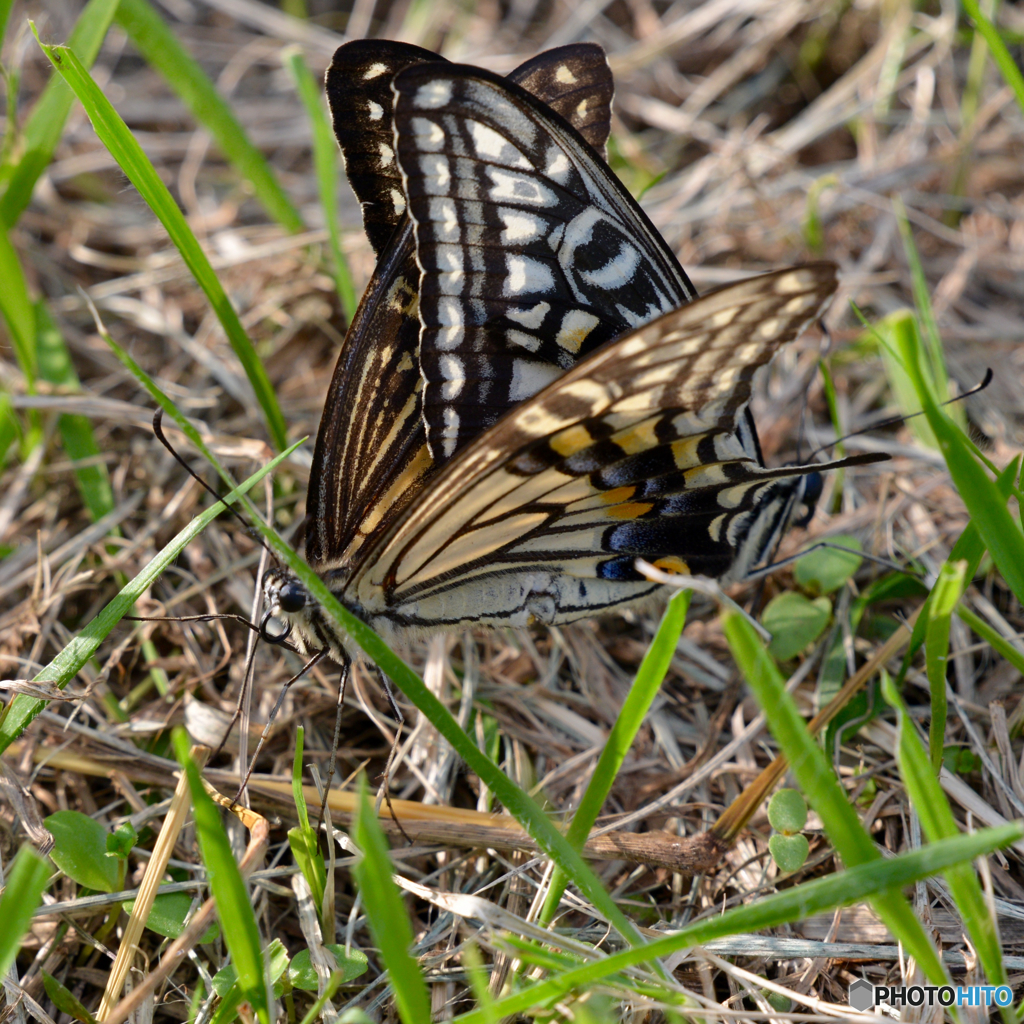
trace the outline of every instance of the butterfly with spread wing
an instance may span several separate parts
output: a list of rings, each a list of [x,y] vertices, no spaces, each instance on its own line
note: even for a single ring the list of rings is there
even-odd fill
[[[379,279],[404,259],[409,229],[397,223],[408,214],[419,275],[414,291],[403,263],[402,315],[419,314],[418,346],[401,348],[357,316],[338,364],[317,442],[308,502],[307,559],[345,606],[386,637],[467,625],[559,624],[642,601],[663,590],[635,568],[640,557],[670,572],[739,580],[761,561],[801,507],[822,465],[766,468],[748,406],[754,372],[819,315],[835,289],[835,267],[824,263],[763,275],[698,299],[661,236],[578,131],[525,89],[480,69],[417,59],[398,68],[381,60],[369,68],[371,83],[388,76],[391,106],[383,89],[364,101],[372,121],[392,121],[393,146],[371,138],[364,149],[401,173],[400,183],[368,174],[361,188],[365,206],[391,196],[392,227],[375,274]],[[346,663],[355,646],[291,573],[273,568],[264,578],[264,635]],[[406,385],[403,404],[389,393],[388,365],[422,377],[422,389]],[[371,217],[367,233],[381,241],[387,225]],[[270,633],[272,620],[286,623],[284,632]]]

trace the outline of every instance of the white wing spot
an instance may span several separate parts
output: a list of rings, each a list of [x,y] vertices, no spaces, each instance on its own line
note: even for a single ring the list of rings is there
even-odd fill
[[[382,142],[379,145],[380,160],[382,167],[387,167],[394,161],[394,151],[391,146],[386,143]]]
[[[585,311],[577,309],[571,309],[564,316],[555,340],[558,345],[567,351],[574,354],[579,352],[584,341],[589,334],[600,321],[598,317]]]
[[[561,369],[546,363],[541,363],[525,359],[515,359],[513,367],[513,375],[509,390],[509,398],[514,401],[522,401],[534,395],[562,374]]]
[[[567,156],[563,151],[553,145],[548,151],[547,157],[548,163],[545,171],[546,175],[561,183],[571,168],[570,162]]]
[[[424,190],[429,194],[442,195],[447,194],[451,177],[449,163],[446,157],[439,155],[425,155],[420,158],[420,169],[424,179]]]
[[[424,151],[433,152],[439,151],[444,145],[445,135],[441,126],[431,119],[419,117],[414,117],[412,121],[414,140],[417,148]]]
[[[529,309],[513,308],[506,311],[506,317],[532,330],[537,330],[541,325],[544,319],[551,308],[550,304],[545,301],[541,301]]]
[[[388,72],[388,66],[380,61],[371,65],[363,74],[363,80],[368,81],[376,78]]]
[[[558,67],[555,76],[556,80],[563,84],[573,84],[578,80],[567,65],[563,64]]]
[[[417,107],[423,109],[436,109],[444,106],[449,103],[452,95],[452,82],[448,80],[435,80],[421,85],[417,90],[413,103]]]
[[[430,219],[434,224],[439,239],[448,242],[458,241],[460,237],[460,227],[454,200],[448,197],[430,199]]]
[[[624,287],[633,278],[640,263],[640,253],[633,245],[623,244],[616,256],[601,268],[597,270],[580,272],[580,277],[588,283],[598,288],[607,289],[616,289]]]
[[[455,356],[445,355],[440,358],[439,363],[440,371],[445,380],[441,390],[442,397],[447,401],[454,399],[461,393],[466,381],[465,372],[462,360]]]
[[[506,254],[506,265],[508,273],[504,283],[503,294],[507,296],[529,292],[542,294],[554,290],[554,279],[550,268],[543,263],[518,254]]]
[[[475,121],[467,121],[467,127],[478,157],[497,161],[507,166],[530,170],[534,169],[532,163],[504,136],[485,124]]]
[[[459,413],[451,407],[445,407],[443,415],[444,424],[443,431],[442,450],[446,458],[451,456],[455,449],[460,422]]]
[[[393,203],[395,214],[399,216],[405,212],[406,206],[406,200],[404,195],[400,190],[392,188],[390,191],[390,197]]]
[[[540,344],[540,339],[538,336],[515,330],[509,330],[505,332],[505,337],[508,342],[519,346],[532,352],[536,352]]]
[[[508,246],[514,243],[538,240],[542,235],[542,231],[545,224],[540,218],[520,210],[502,207],[497,210],[505,226],[501,236],[502,242]]]
[[[369,118],[374,121],[382,120],[384,111],[381,105],[369,99],[367,103]]]
[[[499,202],[509,200],[524,204],[546,207],[553,207],[558,204],[555,195],[534,178],[524,175],[514,174],[495,167],[488,167],[488,172],[493,184],[489,194],[492,199]]]

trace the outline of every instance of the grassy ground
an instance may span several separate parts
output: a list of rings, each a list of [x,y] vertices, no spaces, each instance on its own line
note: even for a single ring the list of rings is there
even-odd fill
[[[9,882],[0,911],[10,1019],[118,1019],[124,967],[142,1019],[333,1019],[345,1009],[373,1018],[505,1020],[822,1019],[845,1015],[850,982],[940,981],[1024,985],[1024,845],[1018,832],[951,838],[1024,817],[1021,533],[1013,468],[1024,441],[1024,86],[1014,74],[1024,23],[1016,8],[1000,10],[995,52],[950,7],[822,2],[531,5],[357,4],[351,13],[240,2],[0,3],[8,107],[0,169],[0,446],[0,653],[9,713],[0,723],[5,802],[0,802],[0,862]],[[247,529],[227,515],[174,540],[212,501],[152,438],[153,401],[104,334],[151,376],[238,480],[316,428],[353,297],[374,265],[348,186],[337,188],[339,237],[333,240],[311,152],[314,132],[296,82],[318,81],[344,34],[401,38],[503,72],[551,45],[589,38],[607,48],[617,85],[611,161],[703,291],[759,271],[824,257],[840,264],[843,283],[824,323],[779,358],[752,405],[770,465],[930,402],[928,417],[847,438],[845,452],[886,451],[893,460],[830,476],[814,520],[785,539],[781,557],[830,536],[882,561],[824,556],[730,593],[775,632],[773,663],[743,621],[700,593],[659,620],[632,614],[555,630],[436,636],[400,652],[427,685],[394,671],[406,724],[390,790],[405,836],[384,816],[400,898],[372,814],[359,812],[359,773],[376,785],[396,732],[375,673],[357,666],[346,696],[333,820],[349,834],[325,869],[314,866],[291,787],[296,728],[303,726],[303,761],[326,773],[334,729],[337,671],[318,668],[289,689],[251,787],[252,810],[223,835],[213,809],[176,780],[172,725],[215,747],[242,685],[249,632],[236,623],[132,625],[119,616],[231,613],[251,619],[262,552]],[[69,40],[145,154],[108,151],[31,33],[30,18],[44,44]],[[302,519],[311,449],[308,441],[253,490],[286,538]],[[781,750],[797,767],[787,778],[813,805],[807,824],[779,823],[744,790]],[[298,660],[262,646],[256,655],[249,752]],[[851,678],[864,678],[846,728],[809,740],[780,692],[788,676],[794,708],[809,719]],[[211,873],[223,934],[201,935],[190,960],[167,962],[167,938],[206,897]],[[162,853],[170,859],[154,880],[176,883],[163,933],[124,908]],[[508,778],[560,822],[588,799],[601,814],[581,861]],[[694,847],[729,807],[745,828],[694,873]],[[785,871],[768,852],[773,828],[807,837],[808,859]],[[259,954],[274,939],[292,961],[276,997],[266,998]],[[204,771],[216,791],[234,797],[239,766],[224,753]],[[973,387],[991,366],[993,384],[942,416],[932,401]],[[48,868],[18,848],[49,846],[43,818],[58,844]],[[162,225],[140,193],[159,208],[160,181],[174,197]],[[236,860],[252,871],[251,901],[231,874]],[[913,616],[924,647],[903,666]],[[425,692],[445,704],[466,734],[455,734]],[[972,869],[949,865],[1013,842]],[[334,980],[324,943],[344,945]],[[170,426],[172,441],[192,460],[193,442]],[[633,732],[619,759],[599,757]],[[505,774],[471,760],[482,749]],[[940,1019],[925,1007],[904,1019]]]

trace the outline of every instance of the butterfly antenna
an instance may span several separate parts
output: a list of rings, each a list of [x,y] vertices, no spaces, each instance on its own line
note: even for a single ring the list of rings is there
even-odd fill
[[[898,426],[924,414],[924,410],[913,413],[886,418],[847,434],[821,447],[811,454],[811,459],[827,449],[835,446],[850,438],[892,426]],[[975,395],[986,389],[991,383],[994,378],[994,372],[990,367],[986,372],[982,382],[971,389],[956,397],[940,403],[940,407],[956,403]]]
[[[228,504],[216,490],[193,469],[174,447],[163,432],[162,423],[164,411],[161,406],[154,414],[153,423],[153,431],[158,440],[191,477],[195,480],[219,502],[223,503],[226,510],[237,518],[245,530],[255,541],[262,548],[267,551],[276,564],[278,560],[276,555],[259,535],[245,520],[237,510]]]

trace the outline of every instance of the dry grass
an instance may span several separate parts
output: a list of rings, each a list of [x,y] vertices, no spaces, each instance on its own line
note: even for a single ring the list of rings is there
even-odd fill
[[[827,319],[843,429],[856,430],[894,410],[881,362],[861,343],[848,299],[873,318],[911,304],[909,277],[891,200],[903,196],[934,299],[952,376],[966,387],[994,367],[994,386],[968,403],[968,415],[1001,465],[1024,444],[1024,118],[993,67],[987,65],[969,124],[961,117],[969,51],[948,8],[814,0],[583,4],[375,5],[356,0],[355,34],[395,35],[502,72],[554,44],[590,37],[607,47],[617,79],[616,167],[632,187],[663,174],[645,197],[646,208],[701,291],[752,272],[826,255],[843,267],[843,288]],[[82,382],[82,393],[28,395],[10,348],[0,348],[0,373],[19,410],[40,409],[50,441],[33,461],[9,460],[0,485],[0,650],[5,678],[30,678],[208,499],[152,439],[148,402],[96,334],[82,291],[96,303],[109,330],[204,429],[219,456],[243,475],[268,453],[257,409],[223,335],[167,240],[76,108],[50,171],[12,236],[34,287],[57,316]],[[343,326],[325,257],[305,116],[278,59],[282,42],[298,41],[319,76],[346,26],[345,14],[325,14],[307,28],[251,0],[174,1],[167,15],[271,161],[312,230],[291,238],[269,222],[173,95],[113,29],[93,71],[184,207],[262,355],[294,437],[314,435]],[[4,861],[21,840],[22,818],[73,807],[110,824],[128,815],[157,829],[157,804],[171,793],[166,728],[186,721],[202,739],[200,707],[231,711],[242,679],[247,636],[238,626],[125,625],[5,760],[30,790],[26,808],[0,803],[0,848]],[[509,775],[560,810],[575,806],[653,630],[653,622],[630,615],[558,630],[441,637],[413,646],[406,655],[463,722],[475,706],[498,725],[498,755]],[[665,688],[606,806],[606,822],[627,833],[691,834],[705,830],[769,759],[767,734],[741,736],[759,712],[742,690],[710,602],[697,598]],[[902,963],[884,928],[864,909],[806,922],[764,947],[738,936],[673,966],[694,993],[729,1010],[769,1010],[745,999],[749,971],[791,989],[797,1010],[828,1017],[854,977],[899,978]],[[831,482],[808,534],[855,533],[878,556],[937,569],[967,519],[942,463],[905,427],[849,441],[848,448],[888,450],[894,459]],[[947,740],[990,758],[985,769],[954,779],[949,791],[963,823],[1021,816],[1020,675],[954,619],[954,692]],[[712,873],[692,878],[636,854],[597,862],[605,882],[648,928],[667,927],[774,887],[762,814]],[[467,849],[470,826],[449,813],[395,855],[401,873],[437,890],[479,892],[525,916],[545,869],[527,842],[487,833]],[[260,550],[235,521],[222,516],[154,587],[141,614],[251,613]],[[104,910],[56,904],[34,929],[19,968],[29,994],[43,1001],[40,970],[58,975],[91,1008],[105,984],[114,932],[99,946],[90,938]],[[793,454],[805,412],[812,445],[831,438],[817,366],[824,339],[814,334],[787,352],[754,404],[767,460],[777,464]],[[895,852],[918,842],[892,760],[892,729],[876,721],[837,757],[877,842]],[[487,797],[411,707],[393,797],[447,807],[487,809]],[[305,725],[307,758],[327,767],[338,680],[328,669],[292,687],[258,771],[283,778],[289,772],[294,725]],[[118,533],[93,527],[55,430],[56,411],[84,413],[93,423],[114,488]],[[338,771],[379,775],[393,735],[387,706],[371,674],[358,671],[346,701]],[[457,950],[474,926],[410,901],[439,1013],[466,1006]],[[21,26],[32,16],[46,39],[65,39],[79,5],[16,4],[3,61],[21,72],[21,102],[27,105],[49,79],[50,67]],[[1017,852],[992,862],[990,882],[1011,974],[1024,972],[1024,874]],[[955,910],[933,883],[918,888],[918,910],[939,935],[956,978],[971,977],[974,961]],[[265,874],[253,892],[264,935],[304,944],[288,879]],[[1020,646],[1021,610],[994,576],[969,593],[971,607]],[[294,662],[277,651],[258,651],[253,722],[263,722]],[[309,445],[277,475],[277,517],[287,523],[303,515]],[[284,836],[295,809],[256,788],[252,801],[272,820],[268,866],[290,863]],[[910,603],[873,610],[869,627],[847,645],[851,670],[876,648],[887,623],[914,610]],[[357,285],[367,281],[373,259],[346,188],[341,215]],[[183,1021],[196,972],[183,965],[150,1012]],[[385,1018],[373,970],[341,997]],[[833,869],[827,840],[814,834],[805,878]],[[198,862],[188,830],[174,853],[181,877],[194,877]],[[600,928],[581,906],[560,923],[596,941]],[[348,872],[338,871],[337,917],[344,925],[354,904]],[[791,584],[784,570],[764,588],[736,592],[754,605]],[[822,235],[818,250],[807,244],[808,196],[816,194]],[[232,764],[223,756],[209,778],[230,797]],[[812,666],[796,696],[812,712],[818,671]],[[908,698],[926,714],[927,687],[912,670]],[[861,589],[884,570],[865,564],[856,582]],[[137,884],[146,860],[132,861],[128,884]],[[731,743],[731,752],[706,771],[701,765]],[[1008,10],[1005,24],[1022,29],[1020,11]],[[144,950],[157,957],[156,937],[146,932]],[[783,555],[806,540],[793,533]],[[357,922],[355,942],[372,944]],[[66,880],[59,900],[77,895]]]

